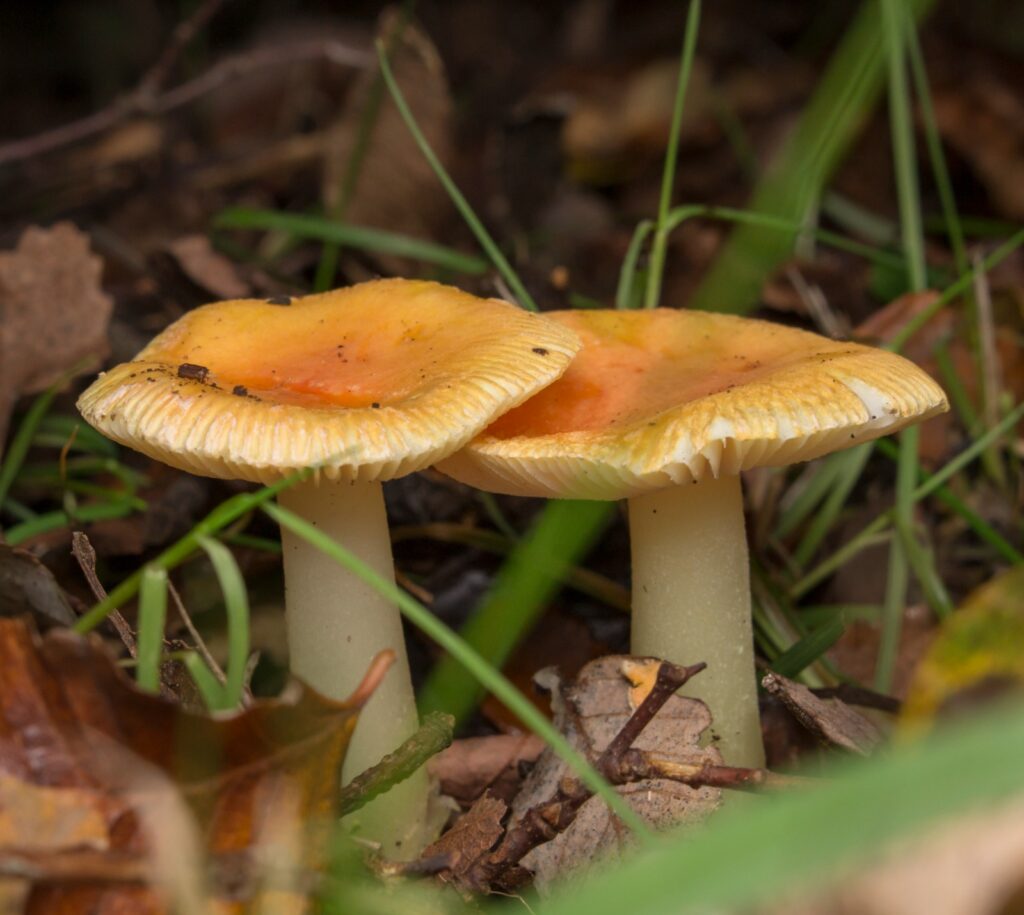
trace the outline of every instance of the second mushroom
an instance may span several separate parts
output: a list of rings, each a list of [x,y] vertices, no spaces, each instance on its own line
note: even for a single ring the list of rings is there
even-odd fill
[[[546,315],[579,335],[584,345],[564,375],[525,404],[503,416],[472,443],[439,465],[440,470],[463,482],[491,492],[552,498],[627,499],[633,559],[632,652],[690,665],[703,660],[709,666],[684,692],[708,703],[723,756],[730,765],[761,766],[764,761],[757,702],[747,547],[739,472],[758,466],[778,466],[810,459],[878,437],[947,409],[946,397],[930,377],[912,363],[892,353],[760,321],[700,312],[661,309],[646,311],[563,311]]]

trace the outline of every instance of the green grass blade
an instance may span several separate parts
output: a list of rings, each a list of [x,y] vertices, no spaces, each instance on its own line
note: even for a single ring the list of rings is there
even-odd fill
[[[885,347],[898,353],[908,341],[940,311],[958,296],[971,289],[977,271],[973,270],[969,273],[961,276],[946,288],[940,296],[906,323]],[[1020,229],[981,261],[980,272],[987,273],[1017,250],[1024,242],[1024,229]]]
[[[790,593],[794,600],[807,593],[865,547],[879,541],[878,537],[891,522],[892,512],[886,512],[865,527],[855,536],[851,538],[838,550],[792,586]],[[978,457],[995,441],[1024,418],[1024,404],[1020,404],[1001,421],[914,490],[913,501],[917,502],[929,496]]]
[[[249,208],[231,208],[220,212],[213,225],[220,228],[271,230],[286,232],[297,237],[317,240],[360,250],[406,257],[456,272],[468,274],[481,274],[487,269],[487,263],[481,258],[427,241],[384,230],[355,226],[315,216]]]
[[[594,874],[586,881],[573,881],[543,905],[540,915],[680,915],[687,912],[746,911],[778,897],[790,898],[803,889],[819,886],[878,854],[886,843],[924,831],[946,817],[989,806],[1024,790],[1024,713],[1018,705],[980,711],[923,742],[897,750],[885,757],[836,766],[821,787],[801,790],[724,810],[699,831],[688,829],[618,867]]]
[[[642,836],[649,836],[648,828],[617,793],[600,776],[580,753],[574,749],[541,712],[506,678],[454,632],[422,605],[393,582],[383,578],[349,551],[295,514],[274,503],[266,503],[262,508],[273,519],[331,557],[398,606],[403,615],[414,625],[461,662],[479,682],[503,702],[532,730],[549,744],[584,783],[603,799],[628,826]]]
[[[180,652],[179,658],[192,678],[207,708],[211,711],[218,711],[225,708],[223,687],[201,656],[195,651]]]
[[[226,500],[215,508],[186,534],[151,561],[150,566],[170,570],[185,560],[198,548],[198,538],[203,535],[212,536],[242,516],[260,507],[279,492],[312,475],[313,469],[307,468],[251,493],[240,493]],[[139,589],[142,573],[135,572],[111,591],[106,598],[95,605],[76,622],[74,630],[81,633],[89,632],[102,622],[113,610],[132,598]]]
[[[903,13],[904,0],[881,0],[882,18],[888,68],[888,98],[902,242],[908,265],[909,284],[913,291],[923,291],[927,286],[927,273],[912,118],[905,64],[905,17]]]
[[[8,545],[15,546],[29,539],[59,528],[127,517],[136,511],[135,505],[129,500],[104,502],[77,507],[73,517],[66,512],[59,510],[40,514],[29,520],[10,527],[5,533],[5,539]]]
[[[828,491],[824,502],[793,553],[796,564],[802,567],[810,560],[833,527],[847,501],[850,493],[860,477],[873,449],[873,443],[867,443],[832,456],[827,460],[835,465],[836,469],[832,487]]]
[[[383,44],[378,40],[377,51],[383,79],[402,118],[420,150],[492,263],[522,307],[533,312],[538,310],[535,302],[514,270],[433,151],[419,127],[392,73]]]
[[[839,640],[845,630],[843,619],[834,617],[820,625],[776,658],[771,664],[772,669],[783,676],[794,678],[816,661]]]
[[[240,570],[231,552],[222,543],[205,535],[196,537],[199,546],[206,552],[214,569],[224,598],[227,622],[228,658],[220,709],[234,709],[240,705],[245,684],[245,676],[250,653],[250,610],[246,586]]]
[[[492,589],[481,606],[462,629],[460,635],[472,649],[494,667],[501,668],[514,649],[535,625],[551,596],[564,581],[569,570],[593,544],[616,510],[616,503],[560,500],[549,502],[529,532],[515,548],[501,570]],[[421,713],[437,711],[450,713],[461,723],[475,708],[484,693],[470,673],[455,657],[447,657],[439,663],[422,688],[420,702]]]
[[[138,626],[136,679],[140,689],[154,693],[159,692],[161,660],[162,662],[167,599],[167,571],[159,567],[148,565],[142,570],[138,607]]]
[[[877,2],[866,0],[841,41],[789,141],[756,187],[749,209],[803,222],[874,106],[883,82],[882,25]],[[791,254],[797,233],[772,233],[756,227],[743,227],[735,231],[694,295],[691,307],[722,311],[749,311],[758,298],[764,279]],[[935,0],[907,0],[908,13],[918,19],[930,9]]]
[[[666,257],[669,230],[667,225],[673,190],[678,156],[679,137],[684,103],[694,59],[701,12],[701,0],[690,0],[684,35],[671,124],[660,190],[659,205],[648,272],[644,307],[655,308],[659,302]]]
[[[37,397],[23,418],[12,440],[0,469],[0,505],[2,505],[10,488],[22,465],[38,428],[56,395],[58,387],[54,385]]]
[[[638,296],[638,266],[641,252],[644,244],[654,227],[654,223],[650,220],[642,220],[637,225],[628,247],[621,266],[616,294],[615,305],[616,309],[626,309],[635,307],[634,303]]]

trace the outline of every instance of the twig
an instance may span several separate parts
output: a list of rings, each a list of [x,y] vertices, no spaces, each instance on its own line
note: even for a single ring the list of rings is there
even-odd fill
[[[281,47],[256,49],[226,58],[201,75],[157,95],[142,92],[137,88],[120,97],[104,108],[86,117],[47,131],[0,145],[0,166],[38,156],[87,139],[111,129],[131,117],[139,115],[165,115],[176,109],[193,102],[229,82],[270,68],[311,59],[322,59],[339,66],[364,67],[373,59],[369,53],[351,48],[337,41],[317,39],[291,43]]]
[[[220,684],[224,686],[227,681],[226,675],[209,650],[193,622],[178,591],[168,577],[167,584],[168,591],[175,606],[179,618],[184,625],[192,640],[192,646],[202,658]],[[246,704],[253,698],[246,687],[243,696]]]
[[[107,594],[96,574],[96,553],[86,534],[76,530],[72,535],[72,546],[71,551],[79,566],[96,600],[101,601],[106,600]],[[132,659],[137,658],[137,642],[134,632],[118,609],[114,609],[109,615],[108,620],[117,632]]]
[[[698,787],[714,787],[739,790],[764,788],[775,789],[802,787],[815,784],[815,779],[781,774],[765,769],[754,769],[711,764],[706,762],[698,764],[681,763],[640,750],[630,750],[624,755],[621,775],[623,784],[646,779],[666,779]]]
[[[508,830],[496,850],[480,858],[466,874],[465,879],[469,885],[480,891],[487,891],[498,879],[501,874],[515,867],[528,852],[539,845],[551,840],[570,826],[584,804],[594,793],[576,778],[564,778],[551,800],[527,810],[517,824]],[[686,668],[662,660],[652,689],[594,763],[596,769],[611,783],[623,783],[627,755],[634,741],[676,691],[706,666],[703,662]]]
[[[196,7],[190,15],[176,26],[168,43],[153,66],[147,71],[139,82],[135,92],[141,99],[154,97],[163,87],[181,56],[199,32],[207,25],[226,0],[206,0]]]
[[[409,777],[429,759],[451,744],[454,726],[454,716],[436,712],[427,715],[421,727],[393,753],[387,755],[377,764],[359,775],[343,788],[340,797],[340,811],[342,816],[355,812],[373,799]]]

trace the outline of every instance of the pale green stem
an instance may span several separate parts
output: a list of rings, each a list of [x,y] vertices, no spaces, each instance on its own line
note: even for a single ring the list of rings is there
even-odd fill
[[[681,694],[701,699],[709,706],[714,720],[712,729],[726,764],[762,768],[765,759],[759,719],[751,613],[749,566],[740,477],[732,475],[695,484],[674,486],[629,500],[633,579],[632,652],[636,655],[648,655],[687,665],[703,661],[709,666],[682,689]]]
[[[376,590],[306,541],[282,527],[282,540],[286,585],[286,614],[291,668],[296,675],[327,696],[342,700],[355,690],[375,654],[387,648],[395,651],[396,661],[361,714],[345,758],[342,776],[344,784],[381,760],[416,732],[418,723],[399,610]],[[381,484],[303,481],[278,496],[280,503],[350,550],[386,580],[395,578]],[[408,860],[418,855],[426,841],[429,788],[426,770],[422,770],[345,819],[358,835],[381,843],[386,857]]]

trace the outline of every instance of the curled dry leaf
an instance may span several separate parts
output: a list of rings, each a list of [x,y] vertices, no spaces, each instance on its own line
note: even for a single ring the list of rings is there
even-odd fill
[[[285,794],[298,812],[303,829],[301,865],[310,870],[320,864],[336,809],[341,762],[359,709],[353,702],[334,703],[295,682],[287,699],[260,702],[239,714],[214,717],[186,712],[170,701],[138,691],[97,643],[57,629],[40,638],[24,620],[0,620],[0,774],[23,784],[79,794],[90,817],[100,812],[104,829],[89,831],[89,845],[109,848],[110,856],[156,866],[160,863],[143,827],[153,806],[145,799],[146,787],[127,777],[134,760],[138,770],[152,772],[187,805],[199,828],[206,851],[215,860],[258,861],[274,810]],[[163,905],[147,887],[102,879],[109,871],[109,857],[88,883],[58,879],[35,883],[23,910],[30,915],[70,912],[164,911]],[[220,911],[244,911],[252,902],[259,870],[254,863],[213,889]],[[9,847],[0,850],[0,870],[10,855],[25,848]],[[45,824],[45,804],[39,810],[41,829]]]
[[[522,779],[519,773],[520,766],[531,766],[541,754],[545,745],[540,738],[532,734],[498,734],[458,740],[430,760],[427,768],[437,780],[442,794],[452,797],[463,806],[469,806],[485,792],[507,801],[511,799]]]
[[[107,353],[107,327],[113,304],[100,287],[102,261],[90,251],[88,236],[69,223],[60,223],[49,229],[27,228],[13,251],[0,252],[0,444],[4,440],[11,409],[19,395],[40,391],[85,360],[96,361]]]
[[[634,658],[610,655],[587,664],[572,683],[565,685],[551,668],[538,673],[537,681],[551,692],[555,723],[578,749],[594,759],[620,731],[633,712],[639,696],[635,689],[644,680]],[[598,798],[591,798],[583,805],[571,826],[552,840],[532,850],[521,863],[534,873],[537,888],[544,889],[554,880],[623,850],[632,842],[628,831]],[[710,713],[702,701],[673,695],[635,741],[633,747],[679,763],[721,765],[721,756],[714,747],[701,747],[702,736],[712,722]],[[657,829],[702,820],[717,808],[721,790],[707,787],[693,788],[675,781],[655,779],[633,782],[617,789],[643,818]],[[568,772],[564,762],[549,750],[543,754],[513,803],[509,826],[514,826],[526,811],[551,798]],[[649,660],[655,669],[660,662]]]
[[[0,617],[11,617],[29,613],[38,627],[43,630],[55,625],[70,626],[76,621],[76,617],[65,594],[50,571],[35,557],[26,551],[0,543]]]
[[[806,729],[822,741],[852,753],[868,756],[882,740],[882,733],[874,723],[838,698],[823,699],[816,696],[806,687],[775,673],[768,673],[761,682],[766,691],[780,699]]]
[[[972,592],[962,606],[945,621],[914,674],[903,711],[903,723],[914,729],[928,728],[937,716],[967,712],[1012,690],[1021,690],[1024,685],[1024,567],[1017,566]]]

